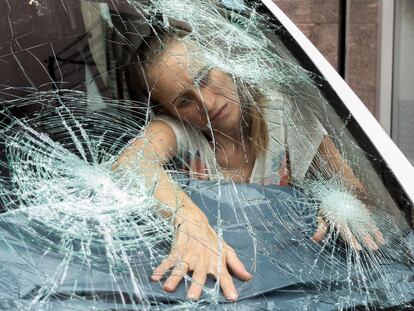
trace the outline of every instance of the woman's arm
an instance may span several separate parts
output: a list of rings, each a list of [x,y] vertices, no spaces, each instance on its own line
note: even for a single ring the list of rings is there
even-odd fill
[[[314,163],[317,168],[325,167],[324,171],[326,171],[331,176],[335,174],[340,174],[346,182],[348,186],[361,196],[366,195],[366,190],[362,183],[354,174],[352,170],[346,161],[342,157],[332,140],[329,136],[325,136],[320,145],[318,149],[317,155],[314,160]]]
[[[176,139],[173,130],[165,123],[161,121],[153,121],[148,125],[144,137],[133,142],[120,156],[113,169],[123,168],[132,169],[139,167],[140,173],[145,179],[149,186],[152,182],[156,182],[154,195],[157,200],[171,207],[174,214],[174,226],[176,230],[175,241],[171,249],[170,255],[155,269],[151,278],[155,281],[159,281],[168,270],[173,269],[163,286],[166,291],[174,291],[186,273],[193,270],[192,279],[192,284],[188,291],[188,299],[199,299],[208,274],[214,275],[218,280],[226,298],[230,300],[237,300],[237,293],[228,269],[237,277],[242,280],[249,280],[251,276],[236,255],[234,250],[223,241],[220,241],[215,231],[211,228],[205,215],[192,201],[190,197],[175,183],[163,168],[164,164],[176,154]],[[164,212],[164,216],[171,216]]]
[[[312,166],[317,170],[322,170],[330,176],[337,174],[340,174],[349,188],[355,192],[363,202],[365,197],[366,199],[367,192],[361,181],[356,177],[348,164],[342,157],[332,140],[327,136],[325,136],[318,149],[317,155],[314,160]],[[367,247],[372,250],[377,250],[380,245],[384,244],[384,240],[381,233],[373,223],[373,237],[369,234],[365,233],[362,238]],[[343,224],[341,228],[337,228],[348,243],[356,250],[361,250],[362,248],[357,239],[351,231],[347,224]],[[318,216],[318,227],[312,238],[314,241],[319,242],[324,238],[329,227],[327,222],[323,218],[323,216]]]

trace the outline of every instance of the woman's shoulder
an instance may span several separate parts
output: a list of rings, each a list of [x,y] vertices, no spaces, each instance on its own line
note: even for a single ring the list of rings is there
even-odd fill
[[[158,119],[153,119],[150,121],[148,123],[143,129],[147,134],[147,132],[151,132],[152,134],[156,133],[159,135],[174,135],[176,131],[175,132],[174,125],[168,120],[160,119],[156,118]]]
[[[150,124],[152,123],[163,124],[168,126],[174,133],[178,141],[182,139],[180,138],[187,137],[199,136],[197,135],[197,131],[193,128],[187,125],[184,121],[180,120],[168,115],[159,115],[155,116],[151,119]]]
[[[189,128],[182,120],[179,120],[173,117],[168,115],[163,114],[161,115],[157,115],[152,117],[150,124],[153,123],[159,123],[161,122],[168,125],[174,132],[179,131],[184,131],[188,132]]]
[[[185,124],[185,122],[181,120],[178,120],[171,116],[167,115],[158,115],[153,117],[150,123],[162,123],[170,128],[173,132],[175,136],[177,144],[177,149],[178,153],[187,151],[191,149],[198,148],[205,143],[203,139],[203,135],[196,129]]]

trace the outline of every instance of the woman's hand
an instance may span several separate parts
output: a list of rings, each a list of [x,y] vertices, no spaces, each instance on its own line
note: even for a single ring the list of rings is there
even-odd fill
[[[385,241],[381,232],[376,225],[374,221],[370,216],[370,211],[364,206],[368,221],[360,222],[356,219],[355,223],[349,223],[349,221],[341,219],[337,219],[331,215],[324,215],[324,213],[320,211],[318,212],[317,221],[318,222],[316,231],[312,237],[312,240],[316,242],[321,242],[325,237],[329,229],[331,229],[342,237],[348,245],[350,245],[355,251],[361,251],[362,249],[361,242],[368,250],[378,250],[380,246],[385,244]]]
[[[358,251],[362,250],[361,243],[370,250],[378,250],[381,245],[386,244],[381,232],[376,225],[369,206],[363,203],[364,200],[359,200],[357,196],[353,197],[352,193],[358,193],[361,198],[367,197],[367,191],[361,181],[355,175],[348,163],[343,159],[341,154],[330,137],[325,136],[320,145],[317,153],[311,166],[311,170],[317,175],[324,175],[328,178],[332,178],[332,176],[340,176],[339,180],[333,183],[332,187],[326,187],[326,183],[320,185],[327,188],[323,191],[318,191],[321,201],[325,201],[321,205],[326,207],[319,209],[317,220],[318,224],[317,230],[311,238],[316,242],[322,241],[329,229],[337,233],[354,249]],[[351,193],[346,189],[353,189]],[[344,189],[339,188],[343,184]]]
[[[252,277],[237,256],[234,250],[222,240],[220,240],[216,233],[209,224],[204,214],[196,210],[189,212],[184,212],[175,220],[176,232],[175,241],[172,247],[169,257],[164,260],[153,272],[151,279],[158,282],[171,268],[173,270],[162,287],[167,291],[174,291],[179,283],[187,273],[192,272],[192,283],[187,294],[187,298],[197,300],[201,296],[202,290],[208,275],[214,276],[218,281],[225,297],[231,301],[235,301],[238,295],[232,279],[230,272],[241,280],[248,281]]]

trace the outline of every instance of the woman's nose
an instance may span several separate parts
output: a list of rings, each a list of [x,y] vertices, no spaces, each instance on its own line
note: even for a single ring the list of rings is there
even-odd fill
[[[207,87],[206,87],[201,90],[200,89],[201,100],[204,110],[209,114],[210,114],[214,111],[215,111],[217,95],[214,91]]]

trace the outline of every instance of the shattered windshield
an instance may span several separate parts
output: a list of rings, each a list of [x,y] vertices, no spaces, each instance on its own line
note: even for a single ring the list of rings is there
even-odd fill
[[[68,1],[6,1],[2,4],[0,60],[1,75],[0,146],[0,310],[255,310],[343,310],[409,307],[413,297],[412,231],[402,210],[411,203],[396,200],[378,167],[383,160],[364,144],[364,135],[349,112],[344,114],[342,105],[331,98],[325,88],[329,82],[305,66],[290,47],[288,33],[259,2],[238,0]]]

